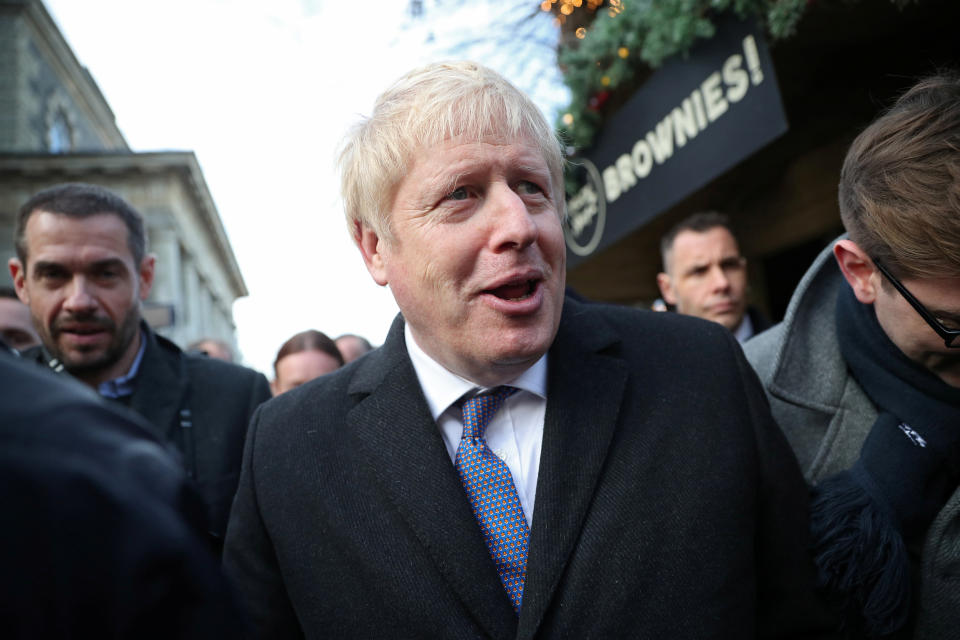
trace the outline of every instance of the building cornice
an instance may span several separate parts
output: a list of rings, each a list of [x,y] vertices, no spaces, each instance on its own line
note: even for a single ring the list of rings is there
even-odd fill
[[[30,179],[42,179],[49,182],[78,181],[96,182],[96,176],[148,175],[169,174],[176,175],[186,187],[186,191],[192,200],[226,274],[235,298],[244,297],[249,293],[212,196],[195,155],[191,150],[141,153],[125,152],[80,153],[54,155],[35,153],[0,153],[0,182],[6,177],[17,176]]]

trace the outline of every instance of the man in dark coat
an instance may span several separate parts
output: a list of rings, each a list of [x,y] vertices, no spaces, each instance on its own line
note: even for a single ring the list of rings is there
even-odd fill
[[[251,370],[201,356],[189,356],[153,331],[141,320],[139,302],[148,296],[153,281],[154,257],[147,254],[143,220],[139,213],[119,196],[92,184],[61,184],[39,192],[20,208],[16,232],[17,256],[8,263],[18,296],[30,307],[33,323],[44,344],[24,353],[25,357],[70,374],[98,391],[102,395],[129,406],[146,418],[157,436],[177,445],[188,474],[194,479],[207,506],[210,532],[217,545],[221,544],[238,478],[245,431],[254,408],[271,395],[265,376]]]
[[[345,367],[265,403],[252,419],[224,553],[224,566],[240,592],[260,637],[415,638],[686,638],[817,637],[825,622],[813,589],[813,566],[806,553],[805,486],[786,442],[771,420],[761,389],[731,334],[719,325],[685,317],[564,301],[563,183],[560,147],[536,105],[499,75],[474,63],[447,63],[411,72],[379,98],[374,115],[355,131],[342,156],[345,204],[355,240],[376,283],[389,284],[401,311],[382,347]]]
[[[120,638],[211,638],[238,633],[239,613],[206,541],[203,505],[167,449],[135,415],[98,399],[94,393],[73,381],[0,352],[0,502],[3,506],[3,522],[0,530],[0,626],[4,639],[101,637]]]

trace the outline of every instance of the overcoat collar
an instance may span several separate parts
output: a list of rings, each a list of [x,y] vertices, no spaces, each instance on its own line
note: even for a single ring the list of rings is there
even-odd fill
[[[846,286],[833,257],[831,243],[818,256],[796,288],[783,320],[785,338],[775,354],[772,380],[769,386],[770,393],[792,403],[830,413],[837,412],[847,374],[845,366],[836,366],[839,350],[835,328],[836,293],[840,286]],[[806,340],[809,335],[819,336],[817,340]]]
[[[188,379],[180,357],[170,357],[166,351],[167,345],[161,345],[158,337],[145,323],[141,323],[142,336],[147,342],[146,348],[137,378],[135,392],[132,398],[130,407],[149,421],[158,436],[166,440],[172,439],[176,435],[171,432],[178,423],[175,418],[183,402],[183,396],[187,391]],[[177,349],[170,343],[169,348]]]
[[[836,303],[838,292],[847,285],[833,255],[835,240],[822,250],[798,285],[792,297],[783,321],[782,333],[784,337],[774,356],[774,367],[767,391],[775,398],[807,412],[806,429],[821,428],[823,432],[820,445],[803,471],[808,481],[813,482],[851,466],[859,454],[859,449],[873,423],[877,411],[849,372],[840,352],[836,328]]]
[[[628,374],[628,367],[616,350],[620,338],[592,310],[593,306],[567,299],[556,339],[549,352],[548,393],[540,466],[518,638],[533,638],[552,601],[564,571],[577,543],[604,465],[618,421]]]
[[[349,430],[355,434],[368,472],[383,490],[474,619],[493,638],[532,637],[544,616],[577,540],[614,431],[627,374],[623,361],[601,352],[617,339],[585,306],[568,300],[549,356],[548,397],[536,500],[523,602],[519,622],[501,584],[459,478],[449,458],[438,427],[432,419],[404,345],[402,317],[397,317],[383,346],[362,360],[348,390],[358,402],[347,417]]]

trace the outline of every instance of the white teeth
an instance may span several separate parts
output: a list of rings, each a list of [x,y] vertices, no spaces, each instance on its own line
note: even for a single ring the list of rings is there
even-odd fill
[[[512,298],[507,298],[507,300],[514,301],[521,301],[527,299],[531,297],[533,292],[532,291],[527,293],[520,297]]]
[[[536,290],[536,282],[532,280],[528,280],[504,285],[497,289],[504,289],[517,288],[522,286],[526,286],[526,290],[521,296],[511,297],[505,295],[495,294],[500,298],[507,301],[521,301],[530,298]]]

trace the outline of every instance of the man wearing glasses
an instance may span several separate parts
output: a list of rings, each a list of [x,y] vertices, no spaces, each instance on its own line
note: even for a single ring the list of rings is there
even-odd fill
[[[783,323],[747,343],[744,350],[764,383],[774,414],[791,443],[813,492],[811,519],[820,579],[845,613],[853,637],[956,638],[960,618],[960,378],[960,76],[936,76],[917,83],[853,142],[843,165],[839,188],[839,205],[846,234],[821,253],[796,290]]]

